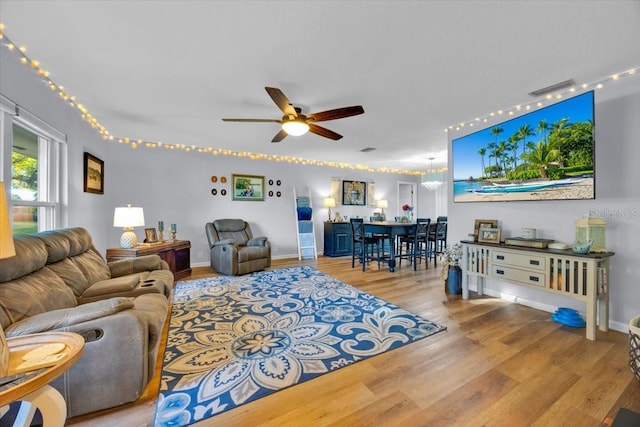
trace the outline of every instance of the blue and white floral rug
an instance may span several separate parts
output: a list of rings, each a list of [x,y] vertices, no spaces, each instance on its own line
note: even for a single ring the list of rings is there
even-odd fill
[[[310,267],[292,267],[237,277],[228,276],[178,282],[175,291],[159,395],[154,422],[156,426],[185,426],[288,387],[434,334],[446,328],[357,289]]]

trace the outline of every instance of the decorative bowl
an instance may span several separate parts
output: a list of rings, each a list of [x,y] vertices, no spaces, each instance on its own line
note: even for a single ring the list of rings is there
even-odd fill
[[[552,319],[557,322],[567,326],[579,328],[585,327],[586,323],[579,313],[577,311],[570,308],[560,307],[552,314]]]
[[[589,240],[585,242],[574,242],[572,247],[572,251],[575,253],[580,254],[588,254],[591,246],[592,246],[593,242],[593,240]]]

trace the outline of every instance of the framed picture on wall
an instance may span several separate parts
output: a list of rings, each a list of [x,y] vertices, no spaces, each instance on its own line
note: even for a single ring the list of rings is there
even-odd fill
[[[84,192],[99,194],[104,194],[104,161],[86,152],[84,154]]]
[[[357,181],[342,181],[342,205],[350,205],[365,206],[367,197],[367,185],[365,182]]]
[[[264,176],[232,174],[232,187],[233,191],[232,196],[232,200],[237,201],[264,201],[265,197],[264,195],[265,181]]]

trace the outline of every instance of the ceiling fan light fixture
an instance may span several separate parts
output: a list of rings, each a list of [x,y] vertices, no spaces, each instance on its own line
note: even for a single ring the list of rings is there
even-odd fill
[[[295,136],[301,136],[309,131],[309,125],[303,120],[296,119],[294,120],[285,121],[282,125],[282,129],[290,135]]]

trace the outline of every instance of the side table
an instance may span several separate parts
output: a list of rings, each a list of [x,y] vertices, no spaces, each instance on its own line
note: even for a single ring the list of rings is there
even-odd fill
[[[6,412],[2,410],[5,406],[15,401],[21,401],[22,403],[14,425],[30,426],[36,407],[41,411],[44,426],[64,426],[66,418],[66,404],[62,395],[54,388],[47,384],[68,370],[81,358],[84,346],[84,339],[79,334],[64,332],[48,332],[8,338],[7,343],[10,352],[8,376],[18,373],[17,368],[23,361],[21,357],[31,350],[45,344],[56,343],[63,343],[66,347],[62,352],[67,354],[53,365],[29,372],[21,379],[2,387],[0,393],[0,416]]]
[[[330,257],[351,256],[352,254],[352,235],[351,224],[346,222],[324,222],[324,247],[323,254]]]
[[[123,259],[140,257],[146,255],[159,255],[163,260],[167,262],[171,270],[174,274],[174,279],[179,280],[191,274],[190,259],[190,253],[191,243],[187,240],[178,240],[174,241],[167,241],[159,243],[141,244],[133,248],[128,249],[122,248],[113,248],[107,249],[106,254],[107,262]]]

